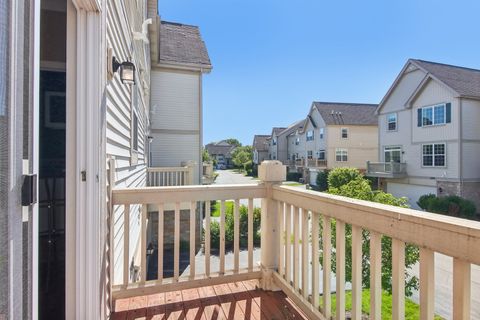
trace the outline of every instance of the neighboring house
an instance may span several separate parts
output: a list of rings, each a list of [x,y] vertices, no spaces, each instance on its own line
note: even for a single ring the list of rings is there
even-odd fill
[[[218,166],[224,166],[228,168],[233,167],[232,156],[232,152],[237,146],[230,144],[224,140],[220,141],[221,142],[210,143],[205,146],[205,148],[213,159],[215,160]]]
[[[268,156],[269,160],[278,160],[284,162],[287,158],[287,151],[286,136],[279,137],[279,133],[286,129],[285,127],[273,127],[270,135],[269,144],[269,149]]]
[[[258,166],[262,162],[269,159],[268,155],[269,147],[269,142],[268,138],[271,136],[267,135],[255,135],[254,137],[252,147],[253,145],[253,164]]]
[[[304,156],[307,160],[307,166],[316,167],[321,167],[329,169],[340,167],[353,167],[362,170],[366,169],[365,161],[372,157],[376,157],[378,145],[377,144],[378,139],[377,120],[374,113],[377,105],[373,104],[318,102],[313,102],[306,119],[303,131],[305,138],[305,151]]]
[[[150,38],[158,39],[158,52],[152,54],[151,91],[151,107],[150,112],[151,124],[150,135],[153,139],[150,145],[150,167],[177,167],[185,165],[189,161],[193,161],[195,165],[194,176],[194,184],[201,184],[201,179],[203,167],[201,154],[202,140],[202,75],[211,71],[212,67],[205,44],[202,39],[198,27],[184,24],[158,20],[158,27],[150,34]]]
[[[425,194],[446,195],[458,195],[472,200],[480,209],[480,160],[480,130],[478,125],[480,118],[480,70],[442,64],[414,59],[409,59],[377,109],[379,132],[379,154],[380,164],[370,164],[368,175],[382,178],[380,182],[384,189],[396,196],[407,196],[413,208],[418,208],[416,202],[420,196]]]

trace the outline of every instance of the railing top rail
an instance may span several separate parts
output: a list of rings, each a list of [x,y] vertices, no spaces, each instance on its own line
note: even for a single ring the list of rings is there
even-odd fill
[[[300,190],[294,187],[282,186],[273,186],[273,198],[314,212],[318,212],[332,218],[338,219],[350,224],[362,227],[367,230],[373,231],[413,244],[476,264],[480,264],[480,222],[468,220],[437,214],[365,201],[308,190]]]
[[[147,167],[147,171],[150,172],[179,172],[188,171],[188,167],[186,166],[184,167]]]
[[[129,188],[112,190],[112,205],[135,204],[149,204],[168,203],[198,201],[227,200],[235,199],[262,198],[266,197],[266,187],[262,184],[237,184],[233,185],[212,185],[204,186],[200,185],[190,186],[158,187]]]
[[[403,165],[407,163],[405,162],[394,162],[396,161],[388,162],[373,162],[369,161],[368,164],[373,165],[377,165],[392,164],[392,163],[395,164],[399,164]]]

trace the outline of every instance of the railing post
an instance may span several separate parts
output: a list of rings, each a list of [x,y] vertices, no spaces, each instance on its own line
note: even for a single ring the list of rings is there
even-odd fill
[[[278,259],[280,247],[279,236],[279,215],[277,202],[273,199],[272,192],[273,186],[280,184],[286,180],[286,167],[279,161],[265,161],[258,167],[258,174],[259,178],[264,184],[267,190],[267,195],[261,202],[261,267],[262,272],[261,287],[265,290],[275,290],[272,273],[278,269]]]
[[[187,176],[185,179],[188,181],[185,181],[185,185],[193,185],[197,183],[194,183],[194,172],[196,164],[195,162],[190,160],[191,161],[182,162],[182,166],[188,167],[187,168]]]

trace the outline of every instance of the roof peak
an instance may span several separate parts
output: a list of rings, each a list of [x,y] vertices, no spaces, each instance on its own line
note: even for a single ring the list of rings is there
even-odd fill
[[[199,27],[200,26],[188,24],[177,22],[161,20],[161,23],[164,24],[169,24],[171,25],[180,26],[193,27],[198,29]]]
[[[366,103],[356,103],[338,102],[333,102],[317,101],[312,102],[315,104],[328,105],[351,105],[368,106],[378,106],[378,104]]]

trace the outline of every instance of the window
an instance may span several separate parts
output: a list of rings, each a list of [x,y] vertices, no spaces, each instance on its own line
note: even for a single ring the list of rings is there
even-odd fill
[[[397,115],[396,113],[392,113],[392,114],[387,115],[387,131],[396,131],[397,129]]]
[[[320,128],[320,139],[323,139],[324,137],[324,128]]]
[[[348,160],[348,150],[346,149],[336,149],[336,161],[339,162],[347,162]]]
[[[275,145],[273,146],[277,145],[277,141],[275,137],[272,142],[272,145]]]
[[[325,160],[325,150],[319,150],[318,155],[318,159],[321,160]]]
[[[428,167],[445,167],[446,163],[446,145],[443,143],[439,144],[426,144],[422,146],[422,165]]]
[[[298,136],[295,140],[295,145],[299,145],[300,141],[300,139]]]
[[[341,135],[343,139],[347,139],[348,137],[348,128],[342,128],[341,131]]]
[[[421,127],[429,126],[446,124],[451,122],[451,106],[450,102],[445,104],[442,104],[431,106],[420,108],[418,110],[418,127],[423,126]]]
[[[307,150],[307,159],[312,159],[313,157],[313,151],[309,150],[308,152]]]
[[[311,130],[307,132],[306,137],[306,141],[313,141],[314,139],[314,132],[315,131]]]
[[[384,159],[386,163],[393,162],[400,163],[401,161],[401,156],[402,150],[400,146],[385,146],[384,149]]]

